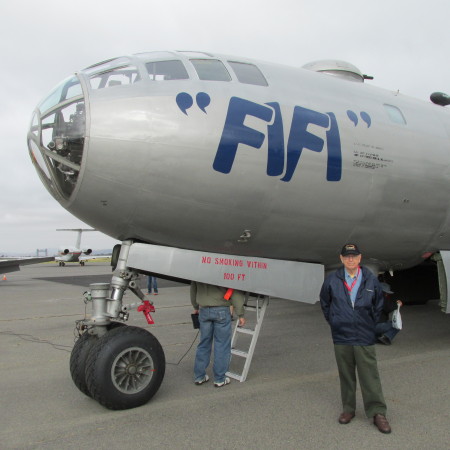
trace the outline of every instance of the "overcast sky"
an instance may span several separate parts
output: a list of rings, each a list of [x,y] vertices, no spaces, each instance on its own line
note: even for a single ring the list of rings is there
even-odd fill
[[[371,84],[427,100],[433,91],[450,92],[450,35],[448,23],[450,15],[450,0],[379,0],[372,2],[357,0],[232,0],[217,2],[213,0],[129,0],[122,2],[107,0],[79,0],[72,2],[57,0],[9,0],[0,6],[1,89],[0,120],[0,253],[35,253],[37,248],[53,248],[75,243],[75,234],[55,232],[56,228],[88,227],[63,209],[42,185],[28,155],[26,136],[32,111],[37,104],[56,84],[77,70],[112,57],[146,51],[167,50],[199,50],[243,56],[296,66],[320,59],[341,59],[356,65],[363,73],[375,76]],[[117,242],[99,232],[84,234],[82,244],[95,248],[110,248]]]

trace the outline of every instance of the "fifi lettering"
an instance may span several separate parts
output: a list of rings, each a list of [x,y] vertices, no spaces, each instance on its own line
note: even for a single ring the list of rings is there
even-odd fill
[[[321,153],[326,147],[326,180],[332,182],[340,181],[342,176],[342,155],[340,134],[335,114],[331,112],[324,113],[299,106],[294,106],[288,137],[287,147],[285,144],[283,118],[279,103],[273,102],[262,104],[238,97],[231,97],[228,108],[223,130],[213,163],[213,170],[226,174],[231,172],[240,143],[256,149],[260,149],[266,138],[268,151],[266,172],[269,177],[281,176],[280,181],[289,182],[292,178],[300,161],[304,150]],[[177,95],[176,100],[178,107],[187,116],[187,110],[193,106],[194,100],[190,93],[182,92]],[[211,102],[210,96],[204,92],[199,92],[196,96],[196,102],[201,111],[206,114]],[[247,117],[253,117],[265,123],[267,128],[266,133],[254,129],[244,124]],[[346,110],[346,116],[356,127],[359,122],[358,116],[354,111]],[[369,129],[373,121],[367,112],[361,110],[360,116]],[[321,127],[326,132],[320,136],[310,131]]]
[[[322,113],[299,106],[294,107],[287,145],[287,148],[284,141],[283,120],[280,105],[276,102],[261,104],[237,97],[231,97],[222,134],[213,164],[213,169],[224,174],[230,173],[235,159],[239,144],[245,144],[256,149],[260,149],[267,135],[268,146],[267,167],[267,176],[281,176],[282,181],[289,182],[293,176],[304,150],[322,152],[326,143],[327,153],[327,168],[326,177],[327,181],[340,181],[342,174],[342,157],[340,137],[337,121],[333,113]],[[267,123],[267,133],[265,134],[244,124],[247,115]],[[326,140],[308,130],[310,124],[323,128],[325,132]]]

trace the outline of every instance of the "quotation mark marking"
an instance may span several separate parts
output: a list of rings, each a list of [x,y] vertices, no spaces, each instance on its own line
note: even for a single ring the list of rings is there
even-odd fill
[[[176,98],[176,102],[180,110],[187,116],[187,110],[192,107],[193,103],[193,99],[191,95],[185,92],[180,92]],[[199,92],[196,96],[196,102],[199,108],[206,114],[206,109],[209,105],[211,101],[210,97],[207,93]]]
[[[353,122],[355,127],[357,126],[359,120],[357,114],[351,110],[347,110],[347,115],[349,119]],[[362,111],[360,114],[361,119],[366,123],[368,128],[370,128],[371,124],[371,119],[368,113]]]

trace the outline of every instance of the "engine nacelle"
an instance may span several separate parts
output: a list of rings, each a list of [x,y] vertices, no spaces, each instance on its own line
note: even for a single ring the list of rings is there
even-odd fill
[[[86,255],[90,255],[92,253],[92,249],[85,249],[81,251],[83,252],[82,253]]]

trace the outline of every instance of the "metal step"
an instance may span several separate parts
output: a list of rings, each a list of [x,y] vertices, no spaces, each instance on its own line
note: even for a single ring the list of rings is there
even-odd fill
[[[252,335],[254,335],[255,331],[256,330],[248,329],[250,328],[237,327],[235,331],[235,332],[247,334]]]
[[[227,372],[226,375],[231,378],[238,380],[239,381],[245,381],[243,380],[242,380],[242,376],[238,374],[231,372]]]
[[[248,310],[256,310],[257,306],[253,305],[245,305],[245,309]]]
[[[236,349],[232,349],[231,352],[233,355],[240,356],[246,358],[248,356],[248,352],[241,350]]]

